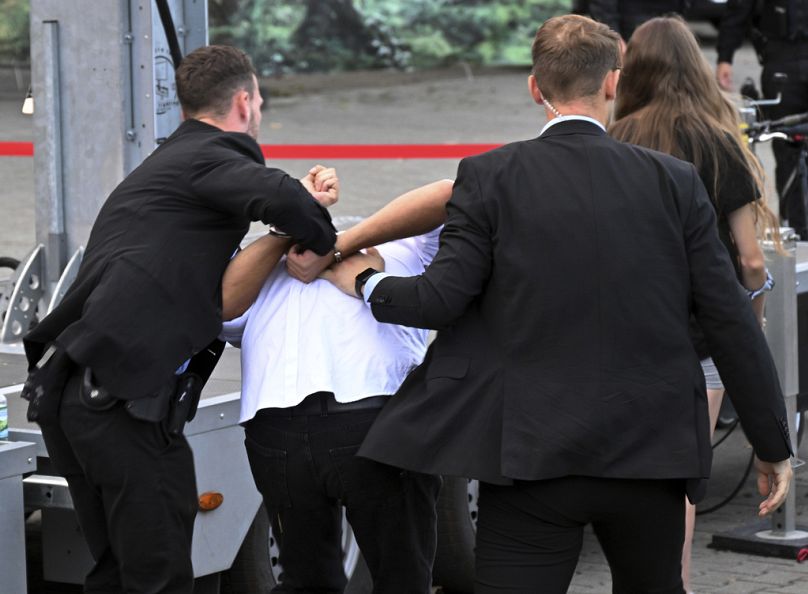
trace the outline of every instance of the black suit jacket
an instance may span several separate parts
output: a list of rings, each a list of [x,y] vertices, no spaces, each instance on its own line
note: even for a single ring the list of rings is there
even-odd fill
[[[768,347],[717,233],[713,208],[693,166],[666,155],[615,141],[594,124],[579,120],[557,123],[536,139],[512,144],[461,162],[438,254],[422,277],[382,279],[370,297],[373,313],[379,321],[440,329],[424,363],[409,376],[370,431],[359,454],[387,463],[427,472],[466,476],[503,484],[515,479],[545,479],[570,475],[622,478],[700,478],[709,476],[711,456],[704,378],[688,332],[690,311],[696,312],[723,379],[758,455],[768,461],[784,460],[790,453],[782,394]]]
[[[224,269],[253,220],[276,225],[318,253],[324,253],[334,246],[335,234],[328,214],[297,181],[278,169],[266,168],[259,145],[246,134],[226,132],[195,120],[188,120],[112,192],[100,211],[92,229],[78,276],[58,307],[25,336],[24,343],[30,365],[39,360],[45,346],[52,341],[63,348],[74,362],[91,367],[99,384],[121,399],[148,397],[168,382],[181,364],[216,338],[221,328],[221,279]]]

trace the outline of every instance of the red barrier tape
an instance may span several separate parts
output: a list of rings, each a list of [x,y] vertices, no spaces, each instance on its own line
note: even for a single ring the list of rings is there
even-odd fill
[[[324,160],[333,159],[455,159],[477,154],[496,148],[501,145],[493,144],[369,144],[361,145],[262,145],[262,149],[265,156],[271,159],[320,159]]]
[[[457,159],[481,153],[502,146],[497,144],[340,144],[338,145],[261,145],[264,156],[274,160],[291,159],[322,160],[355,159]],[[0,156],[13,157],[29,157],[33,155],[33,144],[29,142],[0,142]]]
[[[797,555],[797,562],[801,563],[807,560],[808,560],[808,548],[801,548]]]
[[[28,157],[33,156],[33,143],[27,142],[0,142],[0,156],[11,156]]]

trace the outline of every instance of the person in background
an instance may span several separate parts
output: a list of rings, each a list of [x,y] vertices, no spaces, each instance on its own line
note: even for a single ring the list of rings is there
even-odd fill
[[[279,592],[342,592],[346,584],[341,551],[341,510],[343,506],[372,576],[375,593],[431,594],[432,566],[436,549],[436,504],[440,478],[360,458],[355,455],[371,424],[410,371],[424,359],[428,331],[376,322],[368,308],[322,279],[307,285],[289,276],[287,262],[298,259],[288,240],[267,234],[234,256],[223,277],[223,338],[241,347],[242,367],[241,421],[245,429],[245,444],[254,479],[279,538],[281,574]],[[438,248],[439,227],[445,218],[445,204],[451,194],[452,181],[443,180],[409,191],[338,237],[336,252],[325,257],[329,263],[343,258],[361,248],[376,245],[391,269],[405,275],[422,273]]]
[[[653,17],[676,12],[682,14],[686,7],[687,2],[683,0],[588,0],[588,13],[593,19],[605,23],[620,34],[623,40],[627,42],[631,37],[634,31],[639,25]]]
[[[573,0],[571,8],[571,13],[575,14],[584,15],[589,14],[589,0]]]
[[[765,117],[772,119],[808,111],[808,0],[729,0],[720,25],[717,47],[717,59],[716,76],[722,89],[729,91],[733,88],[733,55],[747,36],[751,39],[763,68],[761,75],[761,85],[764,98],[773,99],[780,95],[780,103],[763,108]],[[808,221],[797,166],[800,150],[797,146],[782,140],[774,140],[772,146],[776,162],[775,181],[779,199],[779,215],[784,224],[793,228],[803,240],[808,239]]]
[[[715,211],[718,234],[733,264],[738,280],[748,295],[759,323],[763,320],[765,291],[772,289],[772,280],[767,271],[759,239],[770,229],[778,239],[778,224],[775,216],[765,205],[761,167],[742,138],[737,109],[722,92],[692,33],[681,18],[663,17],[650,20],[637,29],[628,44],[624,59],[624,73],[621,79],[615,104],[615,121],[608,131],[614,138],[667,153],[694,164],[707,191]],[[711,435],[715,428],[724,392],[724,388],[709,351],[704,335],[696,319],[691,316],[691,334],[705,375]],[[686,590],[690,592],[690,560],[696,507],[688,503],[683,561],[683,579]]]

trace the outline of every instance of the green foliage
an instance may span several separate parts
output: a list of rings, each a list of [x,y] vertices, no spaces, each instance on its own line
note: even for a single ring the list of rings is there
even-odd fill
[[[19,61],[28,61],[30,51],[29,36],[29,0],[0,0],[0,49],[0,62]]]
[[[238,46],[249,54],[262,74],[270,74],[285,70],[284,65],[295,52],[291,37],[305,15],[305,5],[298,1],[290,0],[250,0],[229,2],[217,12],[211,2],[211,18],[209,32],[211,43],[222,43]]]
[[[209,0],[211,42],[236,45],[249,53],[263,75],[297,72],[381,68],[401,68],[442,66],[460,61],[477,64],[528,64],[530,60],[530,43],[537,27],[547,18],[570,11],[570,0]],[[0,0],[0,61],[28,60],[29,0]]]
[[[569,2],[558,0],[515,0],[505,1],[418,0],[407,2],[391,2],[383,0],[373,0],[364,3],[372,10],[377,11],[398,33],[403,44],[419,50],[413,52],[412,66],[432,66],[460,60],[476,63],[492,64],[507,63],[530,63],[530,44],[538,26],[549,17],[569,11]],[[447,53],[440,45],[429,45],[428,40],[438,31],[453,50]]]
[[[435,67],[462,61],[478,64],[530,64],[530,43],[538,26],[549,17],[570,11],[570,0],[309,0],[305,2],[290,0],[252,0],[239,3],[241,13],[252,11],[248,19],[236,17],[211,29],[211,40],[226,40],[243,48],[251,54],[263,75],[296,71],[320,71],[377,68]]]

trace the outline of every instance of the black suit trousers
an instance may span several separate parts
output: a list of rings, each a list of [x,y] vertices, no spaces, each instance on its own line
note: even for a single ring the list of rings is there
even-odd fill
[[[137,420],[129,415],[121,401],[108,410],[90,410],[79,399],[80,373],[74,373],[66,383],[59,407],[57,423],[41,425],[43,438],[55,469],[67,479],[75,510],[95,564],[86,578],[84,591],[89,594],[113,594],[127,592],[143,592],[167,594],[191,594],[194,580],[191,558],[192,531],[198,505],[192,453],[185,437],[170,434],[166,429],[166,422],[148,422]]]
[[[557,479],[519,482],[512,486],[502,486],[480,483],[480,489],[475,558],[475,593],[563,594],[567,591],[578,561],[585,526],[591,524],[607,558],[612,574],[613,594],[684,594],[681,576],[681,553],[684,539],[685,485],[683,480],[627,480],[571,476]]]

